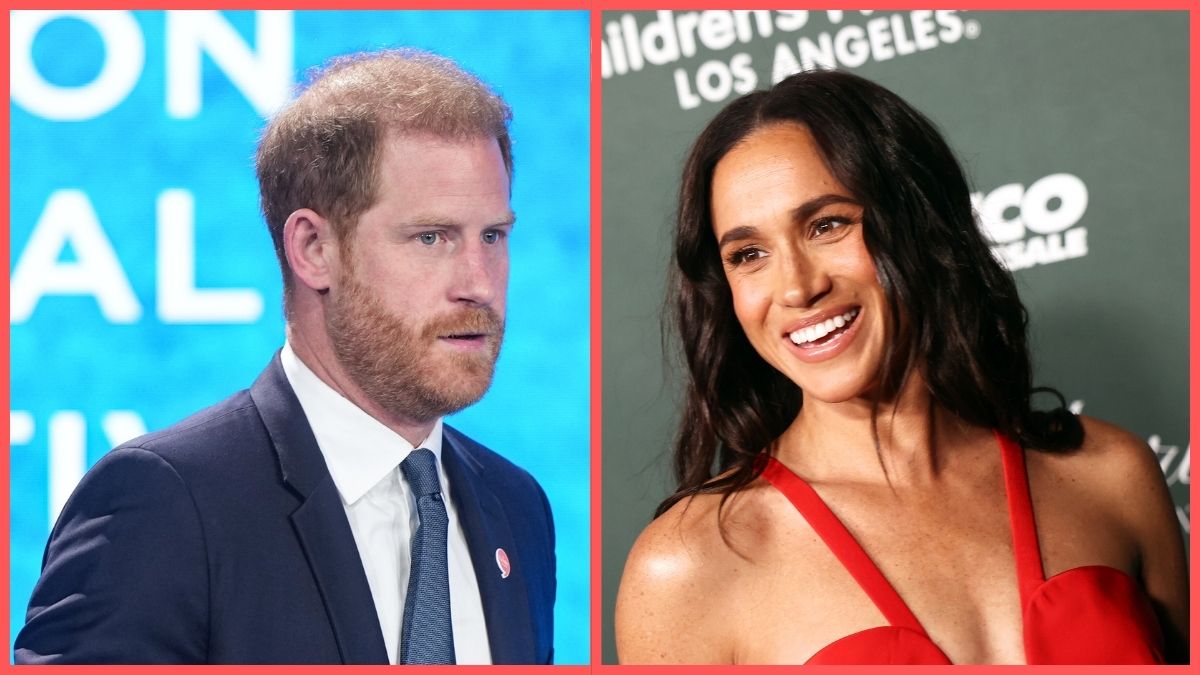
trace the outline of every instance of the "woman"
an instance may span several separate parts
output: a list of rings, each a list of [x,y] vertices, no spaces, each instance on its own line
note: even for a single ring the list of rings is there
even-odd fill
[[[861,78],[841,72],[802,73],[731,103],[700,135],[686,164],[676,234],[675,302],[690,382],[674,459],[679,488],[639,538],[626,565],[615,612],[621,661],[634,663],[1102,663],[1187,659],[1187,569],[1171,502],[1154,455],[1133,435],[1094,419],[1074,417],[1053,390],[1034,390],[1026,341],[1026,317],[1011,276],[993,258],[973,219],[969,190],[959,165],[932,123],[890,92]],[[1048,391],[1060,407],[1044,413],[1033,409],[1033,393]]]

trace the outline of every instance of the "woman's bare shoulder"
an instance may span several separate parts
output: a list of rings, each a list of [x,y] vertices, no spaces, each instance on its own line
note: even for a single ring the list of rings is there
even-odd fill
[[[1112,523],[1135,533],[1142,532],[1163,518],[1163,507],[1171,502],[1157,457],[1144,440],[1116,425],[1095,418],[1080,416],[1085,438],[1078,449],[1064,452],[1041,452],[1027,454],[1059,488],[1059,493],[1096,514],[1108,514],[1114,519]]]
[[[1085,480],[1089,484],[1105,488],[1115,473],[1117,477],[1128,471],[1133,471],[1139,476],[1143,476],[1156,465],[1153,454],[1144,441],[1125,429],[1100,419],[1079,414],[1078,418],[1083,428],[1083,441],[1079,448],[1071,450],[1027,453],[1027,460],[1034,458],[1044,464],[1055,473],[1074,482]]]
[[[1084,442],[1078,454],[1076,469],[1081,478],[1091,483],[1104,500],[1119,507],[1125,519],[1134,529],[1145,537],[1172,536],[1178,526],[1175,520],[1172,500],[1157,456],[1145,441],[1132,433],[1115,425],[1098,419],[1081,416],[1085,432]]]
[[[1083,481],[1104,492],[1109,498],[1122,494],[1142,494],[1149,490],[1153,490],[1163,483],[1162,473],[1156,457],[1145,441],[1127,430],[1105,421],[1081,415],[1080,420],[1084,429],[1084,440],[1078,451],[1064,453],[1059,461],[1070,472],[1073,479]]]
[[[1083,451],[1088,452],[1106,453],[1112,456],[1127,455],[1132,452],[1148,451],[1148,447],[1144,441],[1131,432],[1116,425],[1100,419],[1084,415],[1079,415],[1079,419],[1084,428],[1084,440]]]
[[[626,562],[615,609],[617,647],[622,663],[729,663],[732,658],[732,638],[727,619],[738,597],[736,568],[746,562],[745,554],[753,550],[754,530],[746,526],[754,522],[755,486],[731,495],[722,506],[722,494],[700,494],[681,500],[649,524],[635,542]]]
[[[769,521],[765,516],[762,501],[763,481],[759,480],[727,496],[715,493],[701,493],[681,500],[649,524],[636,541],[626,566],[626,575],[631,571],[643,571],[654,576],[656,582],[668,582],[672,580],[704,580],[707,576],[724,574],[723,566],[744,559],[755,550]]]
[[[1118,426],[1092,418],[1081,418],[1084,424],[1085,439],[1078,456],[1081,466],[1097,492],[1096,497],[1115,508],[1136,541],[1139,551],[1141,581],[1157,612],[1166,637],[1169,662],[1182,662],[1187,658],[1188,615],[1187,598],[1188,581],[1182,536],[1173,501],[1156,454],[1144,440]]]

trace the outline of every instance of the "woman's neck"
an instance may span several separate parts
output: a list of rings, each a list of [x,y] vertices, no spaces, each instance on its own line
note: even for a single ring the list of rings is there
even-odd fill
[[[813,481],[883,482],[894,486],[926,484],[935,481],[946,468],[947,458],[954,456],[954,449],[977,441],[982,430],[973,427],[948,411],[933,399],[920,375],[914,373],[893,401],[880,401],[877,407],[866,397],[835,403],[805,399],[798,416],[780,438],[777,450],[778,458]]]

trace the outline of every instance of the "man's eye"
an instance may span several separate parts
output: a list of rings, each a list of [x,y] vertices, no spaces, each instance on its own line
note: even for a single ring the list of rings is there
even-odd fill
[[[433,245],[437,243],[440,235],[436,232],[425,232],[417,235],[418,240],[423,244],[428,245]]]
[[[503,237],[503,233],[497,230],[487,230],[481,236],[483,242],[489,244],[494,244],[499,242]]]

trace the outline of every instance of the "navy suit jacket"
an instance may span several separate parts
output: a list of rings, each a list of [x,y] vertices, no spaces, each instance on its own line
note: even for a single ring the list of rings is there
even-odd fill
[[[41,577],[32,594],[26,622],[15,643],[16,663],[310,663],[387,664],[387,654],[366,576],[338,493],[300,405],[276,356],[252,387],[167,429],[133,440],[108,453],[89,471],[65,506],[47,544]],[[555,594],[554,534],[549,505],[541,488],[528,473],[445,425],[442,458],[479,585],[493,663],[549,663],[552,659],[552,613]],[[495,554],[501,547],[510,559],[511,573],[502,579]]]

